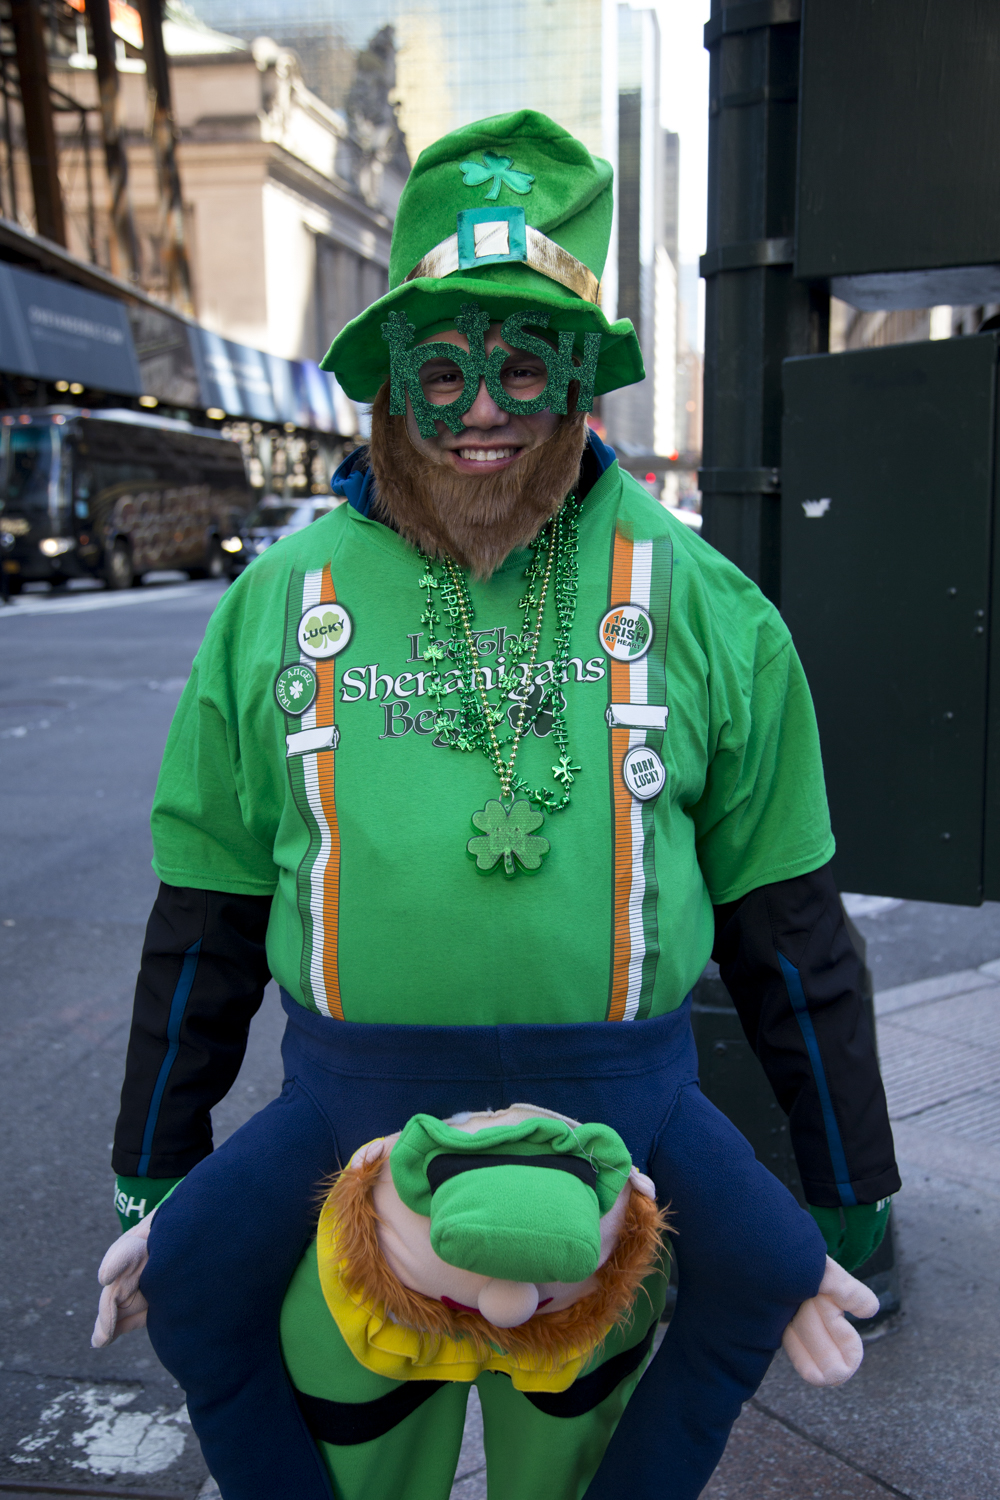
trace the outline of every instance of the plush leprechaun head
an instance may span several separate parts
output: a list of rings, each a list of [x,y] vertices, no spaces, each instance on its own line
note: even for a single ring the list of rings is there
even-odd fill
[[[389,1317],[404,1326],[461,1338],[531,1354],[592,1346],[628,1315],[641,1282],[658,1264],[664,1216],[657,1210],[652,1182],[634,1169],[621,1138],[606,1125],[580,1123],[526,1104],[502,1111],[462,1115],[446,1121],[417,1114],[400,1133],[362,1148],[337,1180],[328,1202],[345,1287],[363,1289],[368,1302],[382,1302]]]
[[[393,231],[388,293],[340,332],[324,361],[354,398],[373,401],[370,463],[378,488],[372,513],[430,555],[446,554],[485,577],[513,550],[530,542],[577,483],[585,437],[585,418],[597,395],[643,378],[642,358],[630,321],[609,322],[600,306],[600,281],[608,251],[612,218],[612,168],[547,116],[524,110],[467,125],[443,138],[419,155],[401,198]]]

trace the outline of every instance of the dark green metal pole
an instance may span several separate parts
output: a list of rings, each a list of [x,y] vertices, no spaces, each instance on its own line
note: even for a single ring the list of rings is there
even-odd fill
[[[704,42],[710,53],[710,97],[707,249],[700,265],[706,288],[703,467],[700,471],[705,538],[753,579],[770,599],[779,604],[780,551],[782,360],[829,350],[829,293],[794,278],[801,0],[713,0]],[[804,1202],[785,1117],[746,1039],[721,979],[705,975],[695,988],[692,1022],[698,1047],[701,1082],[705,1095],[743,1131],[761,1161]],[[880,1250],[858,1273],[880,1296],[879,1319],[900,1306],[891,1235]],[[863,960],[864,942],[854,928],[851,936]],[[866,1001],[874,1024],[868,969]]]
[[[705,28],[705,44],[711,53],[707,249],[700,265],[706,288],[703,467],[699,477],[703,495],[704,535],[778,603],[780,527],[781,360],[792,355],[823,352],[828,346],[829,297],[793,279],[801,0],[712,0],[711,17]]]

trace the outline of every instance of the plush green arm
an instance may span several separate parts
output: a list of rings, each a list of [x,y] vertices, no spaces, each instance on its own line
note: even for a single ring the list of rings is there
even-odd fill
[[[829,1256],[849,1272],[853,1272],[873,1255],[884,1237],[890,1210],[890,1198],[884,1198],[873,1204],[836,1208],[809,1206],[809,1210],[825,1239]]]
[[[114,1205],[124,1232],[144,1218],[169,1195],[182,1179],[181,1177],[162,1178],[128,1177],[119,1175],[116,1179]]]

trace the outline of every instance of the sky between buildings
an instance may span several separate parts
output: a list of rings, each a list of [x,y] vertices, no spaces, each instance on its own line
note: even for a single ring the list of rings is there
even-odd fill
[[[703,29],[710,10],[709,0],[651,0],[661,27],[661,124],[680,134],[679,200],[679,295],[685,337],[691,348],[703,349],[704,285],[698,275],[697,261],[705,248],[707,208],[709,56],[703,45]]]
[[[405,88],[401,120],[412,154],[451,127],[455,120],[488,116],[511,106],[504,94],[504,79],[520,75],[528,102],[567,124],[598,154],[602,149],[602,131],[607,129],[607,99],[602,107],[601,16],[614,6],[566,0],[507,0],[503,6],[466,0],[193,0],[193,8],[207,23],[243,36],[272,33],[294,47],[294,29],[328,36],[327,56],[318,58],[314,42],[310,49],[312,67],[322,66],[325,85],[319,91],[339,108],[337,78],[343,76],[345,96],[351,69],[348,52],[362,48],[379,26],[391,21],[396,26],[400,84],[409,76],[420,76],[419,111],[406,119]],[[691,316],[700,299],[696,262],[704,248],[707,198],[708,56],[701,39],[711,0],[632,0],[635,9],[654,8],[661,26],[661,124],[680,135],[679,236],[681,294],[688,342],[701,347],[700,316]],[[438,89],[428,90],[425,80],[435,72],[435,58],[449,49],[464,61]]]
[[[709,57],[703,45],[703,29],[709,15],[709,0],[653,0],[661,28],[661,55],[662,63],[661,112],[663,125],[681,135],[679,248],[682,261],[695,261],[705,248],[707,199]]]

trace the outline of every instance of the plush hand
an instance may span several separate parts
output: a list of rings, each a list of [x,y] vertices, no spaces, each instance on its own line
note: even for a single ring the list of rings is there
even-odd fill
[[[137,1224],[120,1237],[110,1248],[103,1259],[98,1274],[98,1279],[103,1288],[91,1341],[93,1348],[105,1347],[121,1334],[145,1326],[148,1305],[137,1284],[148,1259],[147,1242],[153,1216],[150,1212]]]
[[[816,1207],[809,1204],[809,1211],[823,1234],[828,1255],[847,1271],[853,1272],[873,1255],[884,1237],[890,1212],[890,1198],[884,1198],[877,1203],[840,1208]]]
[[[119,1175],[116,1179],[114,1202],[123,1233],[150,1214],[170,1193],[183,1178],[177,1177],[164,1178],[128,1177]]]
[[[851,1378],[862,1362],[863,1347],[860,1335],[844,1316],[846,1311],[859,1318],[875,1316],[879,1305],[877,1296],[828,1257],[825,1274],[817,1295],[802,1304],[783,1334],[782,1344],[795,1369],[808,1383],[819,1386],[839,1385]]]

